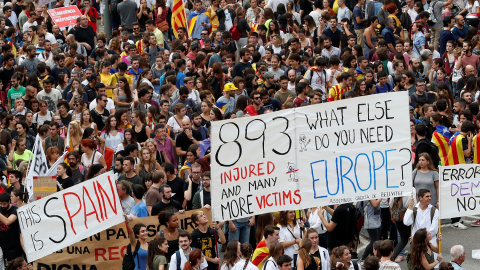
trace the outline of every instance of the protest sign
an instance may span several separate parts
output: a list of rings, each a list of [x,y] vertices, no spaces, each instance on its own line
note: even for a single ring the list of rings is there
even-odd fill
[[[440,214],[439,218],[443,219],[467,216],[480,214],[480,208],[476,208],[480,201],[480,164],[458,164],[460,165],[444,166],[439,166],[439,208]]]
[[[72,6],[63,7],[49,10],[47,11],[50,16],[57,26],[61,27],[66,27],[71,26],[76,24],[76,19],[82,15],[77,6],[76,5],[72,5]]]
[[[404,92],[390,93],[345,100],[341,102],[331,102],[317,106],[300,107],[296,112],[297,141],[298,175],[303,181],[299,181],[302,198],[306,204],[303,208],[324,205],[328,205],[409,195],[412,187],[411,166],[411,150],[409,112],[409,102],[408,95]]]
[[[219,181],[212,186],[212,203],[214,220],[221,221],[235,219],[265,213],[290,209],[295,210],[318,206],[397,196],[405,196],[411,194],[411,158],[409,126],[409,102],[407,93],[375,94],[375,99],[363,97],[281,111],[258,116],[216,122],[212,122],[212,179]]]
[[[48,196],[56,192],[57,192],[57,180],[55,176],[43,176],[41,177],[34,177],[33,179],[34,185],[33,183],[34,189],[34,196],[35,200],[39,200],[40,199]]]
[[[83,239],[124,221],[122,207],[117,192],[114,174],[110,171],[94,178],[26,205],[18,209],[18,218],[26,254],[29,262],[37,260],[58,250],[80,241]]]
[[[129,243],[129,240],[125,222],[124,222],[91,236],[81,241],[36,261],[34,265],[34,269],[48,270],[61,269],[95,269],[116,270],[121,269],[123,257],[126,251],[126,247]],[[165,228],[159,225],[158,218],[154,216],[142,218],[134,219],[131,223],[132,228],[136,223],[141,223],[146,225],[149,237],[148,241],[150,241],[157,235],[158,231]],[[206,209],[199,209],[197,210],[187,211],[181,214],[175,213],[179,220],[179,225],[181,229],[191,232],[196,229],[190,217],[194,211],[202,210],[211,222],[211,211]]]
[[[47,176],[47,172],[48,168],[47,160],[44,152],[41,137],[37,134],[35,142],[32,153],[33,153],[31,162],[29,164],[28,171],[26,177],[27,190],[29,195],[29,199],[32,200],[34,195],[33,192],[33,176]]]

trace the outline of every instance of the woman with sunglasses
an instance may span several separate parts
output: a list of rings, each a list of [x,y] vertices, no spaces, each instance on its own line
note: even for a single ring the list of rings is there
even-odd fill
[[[85,107],[85,102],[81,99],[77,98],[76,100],[75,98],[73,105],[73,109],[68,112],[71,114],[72,114],[72,119],[79,121],[81,120],[81,116],[82,112]]]

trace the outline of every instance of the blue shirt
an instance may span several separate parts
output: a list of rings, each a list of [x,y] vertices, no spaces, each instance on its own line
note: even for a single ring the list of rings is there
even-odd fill
[[[414,33],[413,47],[413,51],[420,55],[421,49],[422,51],[422,46],[426,46],[425,45],[426,40],[424,34],[420,31],[415,34]]]
[[[393,44],[391,45],[395,46],[395,38],[393,30],[389,27],[385,27],[382,31],[381,33],[384,37],[384,39],[387,43],[388,44]]]
[[[178,90],[181,86],[185,85],[184,84],[184,80],[186,77],[186,76],[182,71],[178,71],[176,78],[176,86]]]
[[[375,94],[380,93],[386,93],[392,90],[393,88],[391,84],[389,83],[391,82],[387,82],[382,89],[378,83],[376,86]]]
[[[201,39],[201,31],[212,27],[208,16],[202,13],[206,11],[202,10],[200,13],[200,15],[195,9],[190,15],[189,22],[191,18],[195,17],[195,15],[197,16],[193,30],[190,38],[194,38]],[[202,22],[204,22],[207,24],[206,27],[202,26]]]
[[[452,40],[455,41],[454,35],[448,30],[442,30],[440,34],[439,41],[440,47],[439,45],[439,49],[440,57],[441,55],[442,57],[446,50],[446,44],[448,40]],[[464,28],[466,28],[465,26]]]
[[[147,263],[148,251],[143,249],[140,247],[137,254],[134,259],[135,265],[135,270],[146,270],[147,268]],[[135,246],[133,246],[132,249],[132,255],[134,252]]]
[[[356,17],[360,17],[360,19],[364,19],[364,15],[362,11],[362,9],[357,6],[355,6],[353,11],[353,15],[354,29],[363,29],[365,28],[365,24],[363,23],[357,23]]]
[[[452,29],[452,33],[454,37],[454,40],[458,42],[459,37],[460,38],[464,39],[466,36],[468,30],[468,26],[466,26],[464,25],[462,29],[455,27]]]
[[[148,211],[146,205],[142,200],[141,202],[136,205],[133,206],[130,212],[133,215],[140,218],[141,217],[147,217],[149,216]]]

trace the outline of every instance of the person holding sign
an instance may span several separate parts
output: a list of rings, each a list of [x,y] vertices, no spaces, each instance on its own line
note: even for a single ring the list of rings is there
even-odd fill
[[[438,244],[441,239],[441,234],[436,240],[436,245],[431,243],[433,238],[431,232],[424,228],[420,229],[414,234],[412,244],[411,251],[407,260],[409,267],[410,270],[412,265],[416,269],[432,269],[441,262],[443,258],[440,253],[435,260],[434,252],[439,252]]]
[[[224,234],[217,222],[212,222],[212,228],[207,227],[208,219],[206,215],[201,211],[197,211],[192,214],[191,219],[195,223],[197,227],[192,233],[192,246],[196,248],[201,249],[205,256],[205,258],[208,263],[208,270],[217,270],[220,262],[220,258],[218,257],[217,242],[222,244],[226,243],[226,239]]]
[[[6,192],[0,193],[0,247],[3,251],[4,258],[8,261],[12,260],[18,257],[23,257],[24,254],[23,251],[20,238],[20,229],[18,220],[17,215],[17,207],[10,205],[10,194]]]
[[[435,236],[438,232],[438,226],[439,212],[435,207],[430,204],[432,199],[430,190],[425,189],[421,189],[417,192],[419,203],[414,206],[414,201],[413,196],[410,202],[408,208],[405,213],[403,221],[404,221],[404,224],[408,226],[413,225],[412,234],[415,234],[419,229],[426,228],[433,236],[431,241],[432,245],[436,240]]]

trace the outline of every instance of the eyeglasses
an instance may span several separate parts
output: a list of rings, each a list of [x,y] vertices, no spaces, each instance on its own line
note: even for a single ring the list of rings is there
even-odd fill
[[[200,174],[202,172],[193,172],[192,170],[192,174]]]
[[[261,99],[261,97],[255,97],[252,99],[257,100]]]

